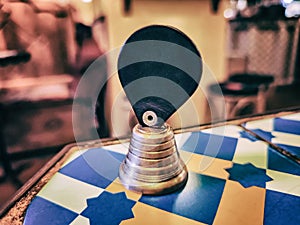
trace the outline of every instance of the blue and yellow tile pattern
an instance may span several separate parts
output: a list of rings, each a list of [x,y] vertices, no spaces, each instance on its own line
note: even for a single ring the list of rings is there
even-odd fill
[[[27,210],[24,221],[24,225],[65,224],[79,225],[92,224],[121,224],[125,225],[134,224],[181,224],[215,225],[224,224],[236,225],[244,224],[300,224],[300,165],[285,157],[269,146],[267,142],[257,139],[238,126],[225,126],[184,134],[183,141],[178,143],[181,156],[186,162],[189,172],[188,182],[184,188],[173,193],[159,196],[148,196],[126,190],[120,183],[118,179],[118,168],[126,153],[127,147],[122,144],[90,149],[74,153],[42,189],[33,200]],[[295,155],[300,145],[300,113],[286,117],[263,121],[264,126],[255,121],[244,125],[265,139],[280,145],[292,146]]]

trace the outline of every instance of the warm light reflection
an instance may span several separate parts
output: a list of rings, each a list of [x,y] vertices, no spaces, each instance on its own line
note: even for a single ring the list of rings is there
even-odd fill
[[[293,2],[293,0],[283,0],[281,1],[285,4],[289,4]]]
[[[300,14],[300,2],[294,2],[290,4],[286,7],[285,14],[285,16],[289,18],[294,17],[298,17]]]
[[[225,10],[224,12],[224,16],[227,20],[228,19],[235,17],[236,13],[236,10],[234,10],[230,8],[229,8]]]

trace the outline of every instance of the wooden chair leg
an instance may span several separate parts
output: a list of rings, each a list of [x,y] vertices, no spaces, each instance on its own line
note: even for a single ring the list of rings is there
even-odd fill
[[[12,163],[8,154],[4,136],[3,133],[3,129],[1,125],[0,130],[0,164],[2,165],[4,172],[4,174],[1,178],[0,176],[0,182],[2,182],[6,180],[6,179],[10,179],[18,188],[22,186],[22,182],[18,179],[17,172],[12,167]]]

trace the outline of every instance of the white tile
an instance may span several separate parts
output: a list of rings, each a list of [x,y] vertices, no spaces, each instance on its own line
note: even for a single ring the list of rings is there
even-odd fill
[[[94,186],[80,181],[67,176],[60,173],[56,173],[42,190],[37,195],[41,197],[77,213],[81,213],[87,206],[86,199],[96,197],[103,192],[103,189]]]
[[[71,225],[90,225],[89,219],[80,215],[74,219],[70,224]]]
[[[268,147],[264,142],[260,141],[251,142],[250,140],[240,138],[238,141],[233,159],[232,161],[236,163],[242,164],[250,162],[251,163],[257,167],[264,168],[268,167],[267,166],[267,152]]]
[[[300,196],[300,176],[290,174],[276,171],[272,170],[267,170],[267,175],[271,177],[273,180],[266,183],[266,187],[267,189],[281,192],[298,196]]]
[[[68,158],[64,163],[61,168],[65,166],[80,156],[88,150],[86,149],[84,150],[78,150],[71,154]]]
[[[181,149],[183,145],[184,145],[191,135],[192,134],[191,132],[187,132],[187,133],[176,134],[175,137],[175,139],[178,149]]]
[[[240,133],[242,130],[243,129],[237,126],[232,125],[228,125],[226,126],[215,127],[208,129],[202,130],[203,133],[207,133],[217,135],[229,137],[235,138],[239,138],[240,137]]]
[[[129,147],[129,143],[128,141],[126,142],[121,142],[123,143],[113,145],[105,146],[102,147],[103,149],[108,150],[114,152],[116,152],[122,154],[127,154]]]
[[[272,119],[264,119],[262,120],[253,121],[246,123],[245,127],[249,129],[262,129],[266,131],[273,131],[274,129],[274,120]]]
[[[272,132],[272,135],[276,137],[272,138],[272,143],[277,144],[283,144],[293,146],[299,147],[300,145],[300,135],[296,135],[287,133],[277,132],[273,131],[275,132]]]
[[[300,113],[296,113],[295,114],[287,115],[280,118],[291,120],[300,121]]]

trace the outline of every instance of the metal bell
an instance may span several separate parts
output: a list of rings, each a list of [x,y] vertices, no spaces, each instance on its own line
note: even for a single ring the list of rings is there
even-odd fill
[[[122,163],[119,170],[119,177],[123,185],[128,189],[146,194],[162,194],[174,191],[181,187],[186,183],[188,174],[187,169],[184,163],[181,159],[178,152],[173,131],[169,125],[165,124],[160,127],[144,127],[138,124],[134,127],[130,142],[129,151],[126,157]]]

